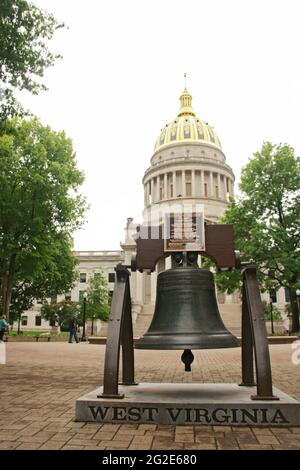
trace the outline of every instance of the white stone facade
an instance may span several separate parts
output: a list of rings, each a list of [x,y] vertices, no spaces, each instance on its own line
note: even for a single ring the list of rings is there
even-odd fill
[[[109,289],[111,293],[113,292],[114,282],[115,266],[119,263],[124,263],[124,252],[120,250],[121,251],[77,251],[73,253],[79,262],[76,268],[78,275],[78,280],[71,291],[57,297],[58,302],[69,299],[77,303],[80,299],[80,294],[86,291],[89,279],[91,277],[96,273],[102,273],[107,280]],[[40,318],[41,302],[35,301],[34,306],[29,310],[23,313],[21,321],[21,330],[40,331],[46,331],[51,330],[49,322]],[[95,333],[99,332],[101,327],[101,322],[95,322],[94,329]],[[14,329],[17,329],[17,322],[15,322]],[[87,331],[89,334],[90,328],[89,323]]]

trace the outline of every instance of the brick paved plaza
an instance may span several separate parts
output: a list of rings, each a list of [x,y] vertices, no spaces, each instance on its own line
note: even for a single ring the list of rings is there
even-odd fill
[[[1,374],[0,389],[1,394],[0,409],[0,449],[99,449],[180,449],[300,449],[300,428],[269,428],[213,426],[196,425],[190,426],[117,424],[74,423],[75,399],[102,384],[104,351],[105,347],[100,345],[56,343],[7,343],[7,366],[0,365]],[[196,382],[240,382],[240,349],[227,350],[194,351],[195,359],[192,373],[185,373],[180,358],[180,351],[136,351],[136,381],[169,382],[191,381]],[[300,401],[300,365],[293,365],[291,361],[292,345],[270,345],[273,370],[274,385]]]

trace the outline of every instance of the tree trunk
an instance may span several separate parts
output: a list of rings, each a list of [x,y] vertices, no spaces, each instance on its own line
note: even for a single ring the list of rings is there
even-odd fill
[[[91,336],[93,336],[94,328],[94,317],[92,317],[91,333]]]
[[[293,289],[289,289],[290,291],[290,299],[292,318],[292,333],[295,333],[299,331],[300,329],[299,315],[299,311],[297,297],[296,293]]]
[[[15,271],[16,259],[16,254],[12,254],[10,258],[9,264],[7,267],[4,271],[2,281],[3,287],[2,291],[3,301],[2,315],[6,315],[8,323],[9,321],[9,316],[10,308],[12,293],[13,283]]]
[[[2,309],[2,315],[7,315],[7,299],[8,283],[8,279],[9,273],[8,269],[7,260],[4,260],[3,265],[3,269],[2,280],[1,284],[2,284]]]

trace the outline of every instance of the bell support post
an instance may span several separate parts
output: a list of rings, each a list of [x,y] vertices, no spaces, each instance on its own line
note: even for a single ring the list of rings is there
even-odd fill
[[[122,348],[122,385],[137,385],[134,380],[134,359],[133,336],[132,314],[131,303],[130,287],[129,276],[127,282],[124,316],[122,326],[121,342]]]
[[[278,400],[278,397],[273,395],[272,378],[270,358],[268,343],[267,333],[263,315],[263,310],[256,270],[256,265],[253,263],[247,263],[243,270],[243,288],[242,311],[242,385],[254,385],[253,372],[253,347],[254,349],[257,389],[257,395],[250,396],[252,400]]]
[[[119,265],[115,268],[116,274],[116,278],[111,307],[111,312],[108,327],[107,340],[105,356],[104,377],[103,392],[98,398],[123,398],[125,395],[119,394],[118,387],[120,347],[122,343],[122,366],[123,384],[128,385],[135,385],[134,378],[134,363],[133,340],[131,309],[130,287],[129,280],[130,274],[127,268],[123,265]]]
[[[246,299],[246,290],[245,285],[243,282],[242,295],[242,314],[241,337],[241,348],[242,370],[242,381],[241,386],[255,386],[254,373],[253,343],[252,328],[250,318],[249,311]]]

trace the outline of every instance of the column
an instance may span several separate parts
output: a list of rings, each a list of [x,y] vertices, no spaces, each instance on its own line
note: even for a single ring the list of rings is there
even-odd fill
[[[172,263],[171,256],[167,256],[169,257],[165,258],[165,269],[169,269],[172,268]]]
[[[148,304],[151,303],[151,275],[147,273],[144,272],[143,275],[143,300],[144,304]]]
[[[151,273],[151,303],[155,303],[156,298],[156,294],[157,276],[157,272],[155,271]]]
[[[150,203],[150,181],[148,181],[147,186],[147,205],[151,204]]]
[[[233,180],[230,180],[230,183],[231,197],[235,196],[234,195],[234,184]]]
[[[153,205],[154,199],[154,180],[153,177],[150,181],[151,195],[151,202]]]
[[[164,199],[167,199],[168,197],[168,180],[167,176],[168,176],[166,172],[164,175]]]
[[[162,258],[158,261],[157,266],[157,272],[159,273],[163,271],[165,271],[166,267],[165,266],[165,258]]]
[[[148,183],[149,182],[145,183],[144,187],[145,191],[145,207],[147,207],[149,203],[149,198]]]
[[[227,200],[227,178],[224,174],[224,191],[226,202]]]
[[[214,197],[213,179],[213,172],[210,171],[209,174],[209,191],[210,197]]]
[[[220,200],[222,196],[221,187],[221,182],[220,175],[221,174],[217,173],[217,178],[218,194],[217,196]]]
[[[192,197],[195,197],[196,196],[196,192],[195,177],[195,171],[194,168],[191,172],[191,191]]]
[[[183,169],[182,174],[182,196],[185,197],[186,195],[186,183],[185,172]]]
[[[226,178],[224,174],[223,177],[222,192],[222,196],[225,201],[226,201]]]
[[[230,195],[230,181],[228,177],[226,177],[226,192],[228,198]]]
[[[136,271],[136,296],[135,298],[137,302],[143,302],[143,297],[144,299],[143,292],[143,277],[144,273],[139,273],[141,272]]]
[[[200,175],[200,195],[203,199],[205,196],[205,189],[204,182],[205,184],[204,177],[204,170],[201,170]]]
[[[176,182],[176,172],[175,170],[172,174],[173,184],[173,197],[176,197],[177,193]]]
[[[147,205],[147,184],[145,184],[144,187],[144,207],[148,206]]]

